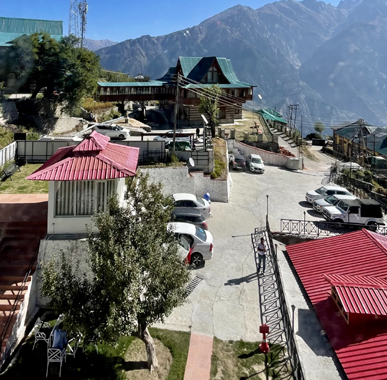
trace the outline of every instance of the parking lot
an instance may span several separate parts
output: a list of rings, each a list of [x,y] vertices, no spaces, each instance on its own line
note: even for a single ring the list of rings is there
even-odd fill
[[[309,207],[305,207],[305,192],[319,187],[324,176],[324,171],[307,171],[303,173],[295,172],[280,168],[267,166],[264,175],[234,171],[231,174],[233,182],[231,199],[229,203],[212,203],[211,207],[213,217],[208,220],[208,226],[214,237],[214,255],[212,260],[207,261],[205,267],[191,271],[193,281],[190,287],[191,292],[185,305],[174,310],[162,327],[211,335],[224,340],[234,340],[257,341],[261,339],[259,332],[260,315],[256,269],[250,235],[256,227],[265,226],[265,219],[267,208],[267,194],[270,226],[273,231],[279,230],[281,218],[303,219],[305,210],[307,220],[322,219]]]

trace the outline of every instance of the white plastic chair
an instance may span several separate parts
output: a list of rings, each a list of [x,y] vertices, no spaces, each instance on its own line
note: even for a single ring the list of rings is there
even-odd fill
[[[48,336],[47,338],[46,332],[40,331],[41,328],[51,328],[51,326],[49,323],[45,322],[44,322],[39,318],[38,318],[34,326],[34,331],[35,339],[34,344],[32,349],[34,350],[34,348],[37,342],[40,341],[45,341],[48,345],[50,337]]]
[[[47,362],[46,377],[48,377],[48,372],[50,362],[51,363],[60,363],[59,377],[61,377],[61,371],[63,360],[66,361],[66,347],[62,349],[56,348],[48,348],[47,353]]]

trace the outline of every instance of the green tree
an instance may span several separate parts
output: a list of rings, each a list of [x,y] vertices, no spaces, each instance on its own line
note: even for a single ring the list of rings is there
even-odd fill
[[[221,88],[217,85],[214,85],[209,88],[204,89],[202,92],[204,92],[203,96],[200,99],[199,107],[199,111],[206,114],[208,118],[208,122],[211,128],[212,137],[215,138],[215,126],[217,125],[218,121],[217,115],[219,110],[218,106],[218,102],[222,92]]]
[[[314,123],[314,129],[317,134],[321,136],[321,135],[325,128],[324,124],[320,121],[318,121]]]
[[[89,270],[85,270],[85,263],[79,261],[74,263],[62,252],[59,262],[51,261],[42,266],[42,293],[51,298],[50,305],[57,313],[65,313],[65,326],[70,331],[80,331],[87,336],[93,336],[100,340],[114,342],[121,336],[133,334],[142,339],[146,347],[149,369],[158,368],[158,363],[153,340],[148,331],[149,324],[161,321],[185,300],[185,287],[189,279],[189,273],[178,252],[179,247],[172,231],[166,231],[172,208],[171,202],[161,194],[161,184],[149,184],[147,175],[139,175],[129,181],[125,207],[120,206],[116,198],[110,199],[108,212],[99,212],[94,216],[93,221],[99,232],[95,235],[90,232],[88,240],[88,261]]]
[[[16,40],[13,46],[7,49],[3,59],[5,63],[5,74],[14,76],[16,89],[31,90],[31,98],[36,98],[37,94],[44,88],[44,97],[62,105],[67,110],[72,110],[84,96],[93,95],[97,87],[98,74],[100,69],[99,58],[93,52],[76,47],[78,39],[73,36],[64,37],[59,42],[52,38],[46,33],[36,33],[29,36],[23,36]]]

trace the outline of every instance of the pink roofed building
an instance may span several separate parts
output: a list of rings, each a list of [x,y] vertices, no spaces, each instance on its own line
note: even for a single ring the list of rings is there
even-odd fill
[[[387,237],[364,229],[363,230],[337,236],[286,246],[287,253],[310,300],[325,332],[349,380],[371,379],[376,380],[387,379]]]
[[[87,225],[91,223],[91,217],[98,210],[105,210],[109,196],[116,194],[122,203],[123,201],[125,189],[125,178],[136,174],[139,155],[139,148],[129,147],[111,143],[109,137],[93,132],[78,145],[61,148],[45,163],[26,179],[49,181],[48,219],[47,234],[83,234],[87,232]]]

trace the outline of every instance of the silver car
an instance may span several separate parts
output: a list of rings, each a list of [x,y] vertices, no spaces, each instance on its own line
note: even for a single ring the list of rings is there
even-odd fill
[[[111,138],[115,138],[123,140],[127,139],[130,135],[130,131],[119,126],[115,124],[96,124],[92,126],[92,130],[94,130],[99,133],[110,137]]]
[[[196,197],[194,194],[186,193],[176,193],[172,195],[175,209],[182,209],[180,208],[189,209],[195,209],[201,211],[205,218],[211,217],[211,211],[210,204],[206,199]]]
[[[340,200],[351,199],[356,199],[356,196],[352,195],[341,195],[337,194],[335,195],[331,195],[325,198],[318,199],[313,201],[313,206],[314,210],[320,213],[324,212],[323,211],[323,208],[329,206],[335,206]]]

